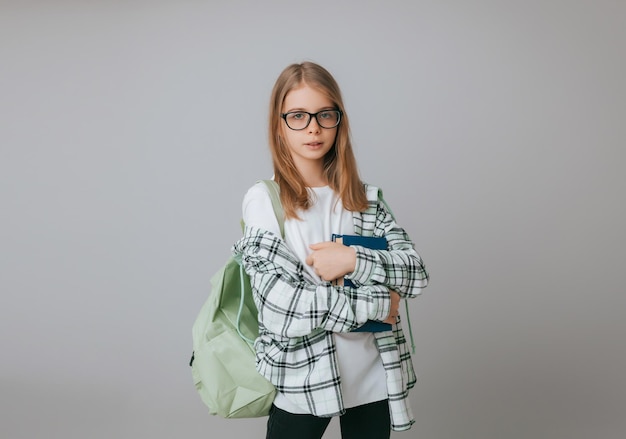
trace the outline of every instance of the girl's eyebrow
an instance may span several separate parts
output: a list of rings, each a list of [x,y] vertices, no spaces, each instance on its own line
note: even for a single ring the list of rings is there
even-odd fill
[[[298,112],[300,111],[305,112],[309,112],[305,109],[300,107],[296,108],[293,108],[286,111],[284,113],[294,112]],[[333,110],[337,109],[331,106],[327,106],[319,109],[318,109],[317,113],[318,112],[328,110]],[[312,113],[316,113],[316,112],[312,112]]]

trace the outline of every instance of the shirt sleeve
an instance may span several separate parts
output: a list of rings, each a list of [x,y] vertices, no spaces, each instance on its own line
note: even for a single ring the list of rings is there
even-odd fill
[[[388,243],[388,250],[374,250],[360,246],[353,246],[356,252],[356,261],[355,270],[347,276],[357,287],[376,284],[383,285],[405,297],[411,298],[420,294],[422,289],[428,285],[429,276],[422,259],[416,251],[413,244],[405,230],[398,225],[391,214],[380,202],[377,208],[374,236],[386,236]]]
[[[334,286],[329,283],[317,284],[307,277],[298,259],[292,254],[283,241],[261,229],[246,226],[244,237],[235,244],[233,250],[234,254],[240,256],[244,267],[250,278],[255,301],[259,314],[259,321],[268,331],[287,337],[305,336],[319,329],[335,332],[347,332],[365,323],[368,319],[381,320],[386,319],[390,309],[390,301],[387,287],[380,285],[369,285],[352,292],[347,292],[341,287]]]
[[[267,188],[261,181],[250,188],[245,195],[242,204],[242,217],[246,226],[255,227],[268,231],[280,237],[280,229],[278,221],[274,212],[270,196]]]

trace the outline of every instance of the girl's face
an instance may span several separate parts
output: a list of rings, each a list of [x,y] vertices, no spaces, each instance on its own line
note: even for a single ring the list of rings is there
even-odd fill
[[[291,130],[283,120],[282,123],[282,132],[296,166],[300,171],[313,165],[319,166],[323,165],[323,158],[334,145],[338,127],[330,128],[322,128],[315,117],[311,117],[308,126],[301,130]],[[282,113],[287,113],[297,111],[312,113],[317,113],[323,110],[335,110],[333,102],[320,91],[305,84],[298,88],[291,90],[285,97],[283,104]],[[319,114],[320,118],[329,117],[325,114]],[[296,115],[297,118],[303,115]]]

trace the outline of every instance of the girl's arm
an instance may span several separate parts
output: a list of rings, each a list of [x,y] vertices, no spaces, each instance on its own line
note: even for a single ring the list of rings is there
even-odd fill
[[[420,294],[422,289],[426,287],[429,279],[429,275],[421,258],[416,251],[413,244],[405,230],[398,226],[391,214],[386,208],[383,203],[379,203],[377,210],[376,227],[374,231],[374,236],[385,236],[388,242],[388,250],[374,250],[359,246],[352,246],[356,252],[356,264],[353,272],[346,275],[357,287],[369,285],[383,285],[405,297],[414,297]]]
[[[260,322],[271,332],[288,337],[306,336],[318,328],[335,332],[347,332],[363,324],[368,320],[384,320],[389,315],[391,303],[388,288],[383,285],[368,285],[358,289],[345,289],[333,286],[328,283],[317,285],[307,276],[300,262],[290,251],[281,239],[269,232],[255,227],[246,227],[245,236],[235,244],[234,251],[236,255],[240,255],[245,269],[250,277]]]

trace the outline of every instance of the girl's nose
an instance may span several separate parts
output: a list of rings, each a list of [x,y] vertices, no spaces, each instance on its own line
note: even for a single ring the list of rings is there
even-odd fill
[[[312,117],[309,124],[308,129],[309,132],[317,132],[321,131],[321,127],[320,127],[316,117]]]

